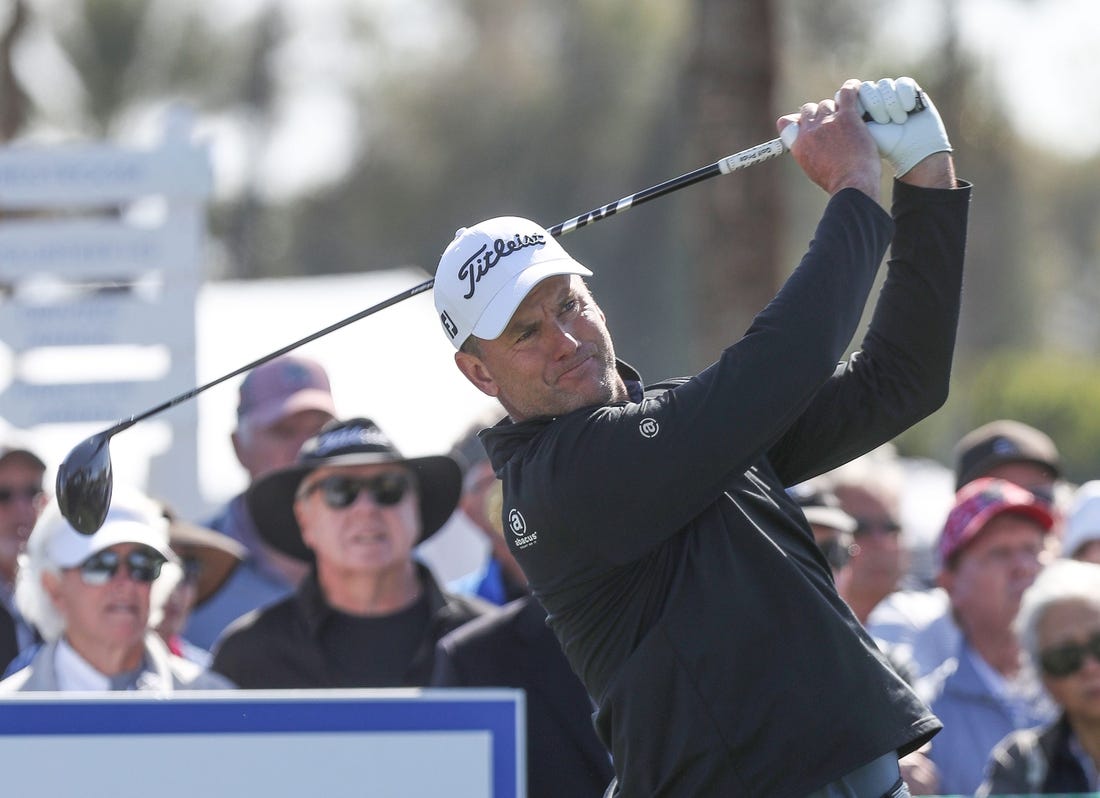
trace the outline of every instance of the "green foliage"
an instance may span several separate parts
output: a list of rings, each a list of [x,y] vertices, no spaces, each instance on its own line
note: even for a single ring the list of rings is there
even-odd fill
[[[1005,352],[988,359],[964,379],[969,404],[970,418],[963,419],[966,430],[996,418],[1011,418],[1030,424],[1051,436],[1062,454],[1067,478],[1076,482],[1100,477],[1100,364],[1089,358],[1049,352]]]

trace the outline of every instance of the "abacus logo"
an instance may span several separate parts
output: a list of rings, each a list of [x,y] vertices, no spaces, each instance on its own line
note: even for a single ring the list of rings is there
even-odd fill
[[[639,425],[639,429],[642,436],[649,439],[655,438],[659,433],[659,425],[656,420],[649,418],[643,418]]]
[[[509,510],[507,518],[507,525],[514,536],[513,542],[516,547],[521,549],[534,544],[537,540],[537,533],[533,532],[528,535],[527,525],[523,516],[518,509],[513,508]]]

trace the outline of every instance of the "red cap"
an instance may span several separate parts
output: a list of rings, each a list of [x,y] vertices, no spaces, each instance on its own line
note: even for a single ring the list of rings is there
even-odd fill
[[[305,410],[320,410],[335,418],[336,413],[328,377],[322,366],[315,361],[298,356],[286,355],[263,364],[249,372],[240,388],[240,398],[237,411],[238,421],[267,427],[295,413]]]
[[[1053,526],[1055,520],[1047,504],[1030,491],[1006,480],[990,478],[979,478],[963,486],[956,495],[955,503],[946,520],[939,542],[940,562],[946,564],[962,549],[971,543],[974,539],[994,517],[1009,512],[1025,516],[1034,520],[1048,533]]]

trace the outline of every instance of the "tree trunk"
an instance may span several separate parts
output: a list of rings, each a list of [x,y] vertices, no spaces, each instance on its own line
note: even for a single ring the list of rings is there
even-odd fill
[[[753,317],[773,296],[779,284],[780,219],[780,181],[773,163],[712,180],[696,189],[685,226],[692,259],[684,267],[693,271],[695,317],[693,346],[698,365],[708,363],[743,333]],[[693,163],[706,163],[776,136],[772,103],[777,74],[773,3],[768,0],[696,0],[691,47],[685,77],[686,127]]]
[[[14,0],[7,26],[0,34],[0,143],[12,140],[25,124],[27,113],[27,98],[15,77],[12,61],[13,51],[27,20],[27,10],[24,0]]]

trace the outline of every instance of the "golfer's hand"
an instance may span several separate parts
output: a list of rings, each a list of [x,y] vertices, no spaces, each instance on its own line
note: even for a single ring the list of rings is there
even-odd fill
[[[880,191],[881,175],[881,161],[874,141],[862,119],[857,95],[860,82],[854,79],[846,82],[834,99],[804,104],[799,114],[788,114],[777,121],[777,128],[787,143],[794,158],[810,179],[831,195],[844,188],[854,187],[877,199]],[[797,137],[784,136],[784,129],[797,124]]]
[[[905,175],[930,154],[953,152],[946,131],[937,109],[928,96],[911,77],[901,77],[896,80],[885,78],[876,82],[864,81],[860,84],[858,101],[861,115],[865,111],[872,121],[867,124],[881,155],[894,167],[896,178]],[[918,96],[922,98],[923,108],[918,108]]]

